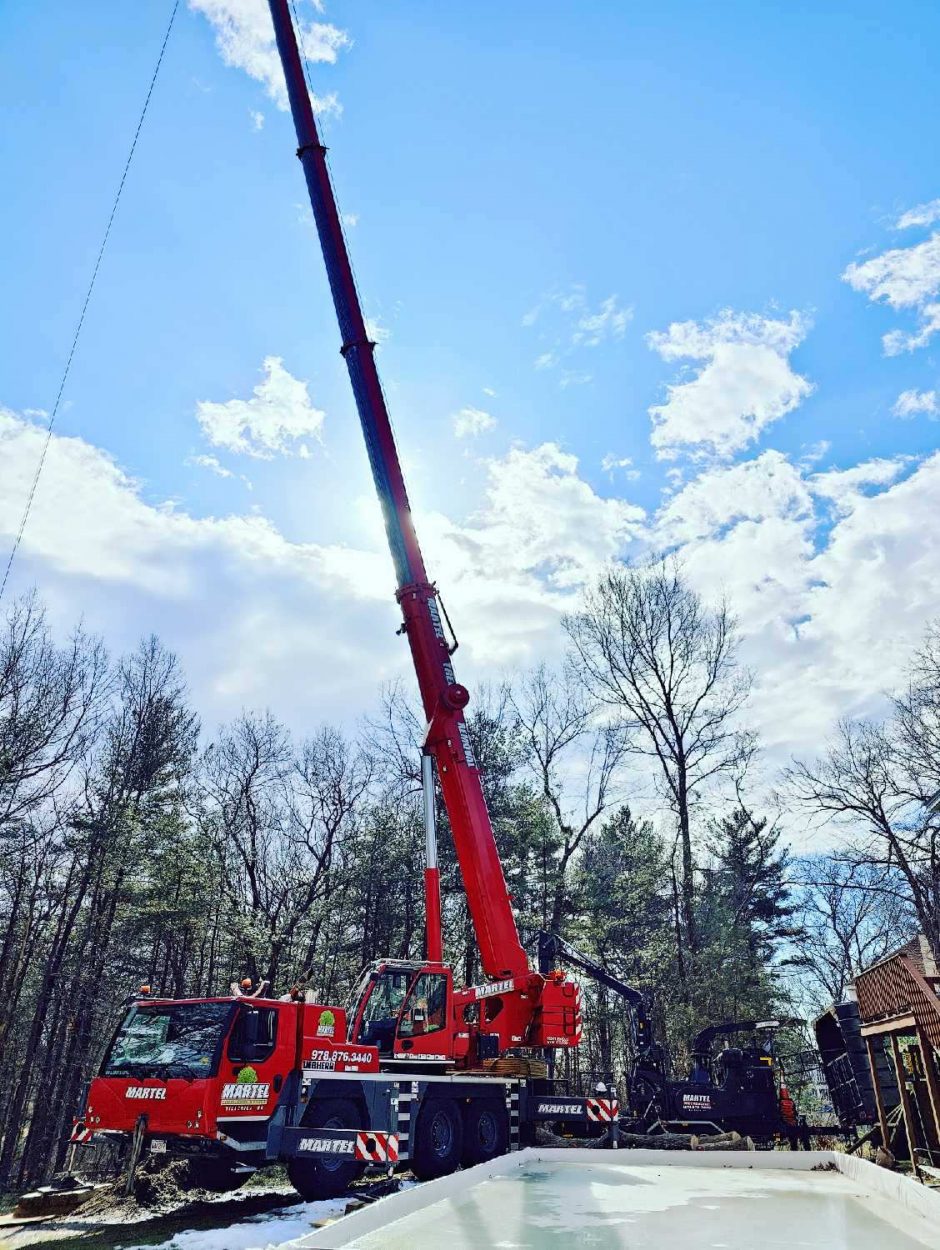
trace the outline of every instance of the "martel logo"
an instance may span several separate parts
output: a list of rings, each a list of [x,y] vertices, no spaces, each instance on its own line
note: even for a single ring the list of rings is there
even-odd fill
[[[513,983],[512,978],[475,987],[475,997],[478,999],[510,992],[513,987]]]
[[[691,1094],[685,1093],[682,1097],[682,1104],[684,1109],[691,1110],[711,1110],[711,1099],[709,1095],[705,1094]]]
[[[221,1100],[223,1104],[232,1104],[241,1106],[250,1105],[263,1105],[267,1102],[270,1092],[270,1083],[250,1083],[237,1081],[232,1083],[226,1083],[223,1087]]]
[[[352,1140],[313,1138],[305,1138],[298,1144],[301,1151],[338,1154],[345,1153],[353,1153],[355,1144]]]
[[[157,1100],[165,1100],[167,1095],[167,1091],[165,1087],[152,1087],[130,1086],[126,1090],[125,1095],[125,1099]]]
[[[560,1115],[567,1114],[578,1115],[582,1113],[584,1109],[580,1104],[574,1103],[539,1103],[538,1108],[538,1114],[555,1114]]]

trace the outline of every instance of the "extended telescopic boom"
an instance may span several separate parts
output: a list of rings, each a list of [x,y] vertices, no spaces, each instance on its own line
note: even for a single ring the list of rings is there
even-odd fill
[[[409,502],[384,396],[364,320],[326,162],[326,150],[319,137],[287,0],[268,0],[298,141],[298,145],[342,339],[341,351],[347,364],[397,578],[397,591],[428,725],[425,747],[435,758],[485,974],[492,978],[518,977],[529,973],[529,963],[519,939],[487,808],[462,712],[470,695],[455,679],[434,585],[428,579],[413,523]]]

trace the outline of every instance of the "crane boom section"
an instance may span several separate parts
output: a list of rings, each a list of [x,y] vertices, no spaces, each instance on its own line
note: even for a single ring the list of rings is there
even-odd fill
[[[414,524],[392,428],[354,278],[326,160],[326,151],[318,132],[287,0],[269,1],[304,173],[340,330],[342,345],[394,564],[402,613],[429,728],[426,746],[435,758],[485,975],[496,978],[528,974],[530,965],[520,942],[486,803],[463,715],[469,695],[455,678],[434,585],[428,579]]]

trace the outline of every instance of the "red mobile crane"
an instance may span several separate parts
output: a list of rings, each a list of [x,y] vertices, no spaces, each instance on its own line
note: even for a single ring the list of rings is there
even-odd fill
[[[561,974],[544,976],[532,969],[520,941],[483,792],[464,717],[470,694],[456,679],[451,659],[457,643],[448,641],[438,594],[426,571],[416,532],[386,403],[360,303],[326,161],[326,150],[319,137],[287,0],[269,1],[298,141],[297,154],[302,163],[342,339],[341,351],[348,369],[396,573],[398,598],[427,722],[424,752],[435,760],[485,976],[498,983],[502,1010],[482,1020],[468,1039],[456,1025],[441,1038],[449,1060],[465,1060],[474,1048],[459,1043],[483,1036],[494,1037],[497,1051],[513,1046],[569,1046],[579,1041],[580,1029],[575,1019],[575,986]],[[434,862],[425,869],[428,972],[439,967],[442,952],[438,872]]]
[[[551,1098],[542,1081],[525,1075],[497,1076],[492,1065],[508,1051],[578,1046],[582,1029],[580,987],[562,971],[533,969],[520,941],[464,715],[470,694],[456,679],[451,659],[457,642],[422,559],[388,412],[364,320],[287,1],[269,0],[303,167],[339,325],[341,341],[393,559],[404,634],[410,647],[427,722],[422,764],[428,841],[426,869],[426,958],[422,961],[383,960],[364,971],[351,1009],[265,999],[139,1000],[129,1009],[91,1086],[72,1139],[81,1142],[109,1133],[132,1138],[131,1171],[143,1151],[190,1155],[198,1182],[228,1186],[267,1160],[284,1159],[294,1185],[308,1198],[341,1191],[366,1164],[407,1160],[418,1176],[435,1176],[517,1146],[536,1119],[617,1121],[614,1100]],[[437,769],[486,982],[458,989],[442,956],[441,908],[434,831],[433,764]]]

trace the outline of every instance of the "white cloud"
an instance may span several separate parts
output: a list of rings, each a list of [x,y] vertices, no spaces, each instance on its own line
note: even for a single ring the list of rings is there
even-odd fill
[[[495,418],[486,411],[472,407],[464,407],[452,416],[453,432],[457,438],[475,437],[494,428],[497,423]]]
[[[913,466],[907,461],[873,461],[838,472],[814,475],[777,452],[765,452],[753,461],[705,471],[666,504],[652,526],[651,546],[678,549],[692,582],[709,598],[725,593],[742,626],[743,658],[756,670],[757,684],[750,712],[776,766],[794,754],[811,755],[820,750],[838,717],[879,713],[928,621],[940,615],[940,534],[933,520],[940,488],[940,454]]]
[[[766,451],[755,459],[729,467],[717,467],[704,471],[681,489],[662,509],[658,518],[658,534],[661,542],[670,547],[678,547],[703,538],[720,538],[742,522],[760,522],[781,518],[803,522],[812,512],[811,494],[798,468],[779,451]]]
[[[814,464],[823,459],[828,453],[831,447],[831,442],[825,439],[821,439],[811,444],[803,446],[800,461],[801,465],[808,466]]]
[[[923,391],[911,389],[901,393],[894,405],[892,411],[894,415],[903,419],[912,417],[919,414],[940,415],[940,406],[937,390]]]
[[[374,526],[376,547],[290,542],[261,512],[200,518],[167,503],[148,503],[143,486],[128,477],[109,455],[79,438],[53,437],[14,573],[14,591],[36,582],[63,632],[81,615],[117,650],[134,645],[139,635],[155,631],[182,656],[198,707],[209,725],[248,706],[267,706],[302,730],[328,717],[350,721],[373,704],[381,682],[412,673],[406,647],[396,637],[393,575],[378,520]],[[416,516],[432,575],[438,577],[462,639],[461,677],[469,682],[504,663],[527,664],[564,646],[559,617],[574,605],[576,592],[606,561],[626,552],[641,527],[642,511],[623,501],[602,499],[578,475],[577,459],[550,444],[489,461],[482,509],[470,520],[430,514]],[[17,527],[45,432],[9,410],[0,409],[0,542],[9,542]],[[297,682],[297,672],[315,673],[314,683]]]
[[[616,471],[620,471],[626,480],[636,480],[641,476],[639,471],[633,468],[633,460],[629,457],[619,457],[614,453],[608,453],[602,458],[601,465],[602,471],[608,474],[612,479]]]
[[[633,309],[621,306],[618,295],[610,295],[594,308],[589,304],[584,284],[574,284],[567,291],[550,293],[524,315],[521,324],[525,327],[531,327],[541,320],[543,324],[539,337],[548,341],[546,348],[535,358],[534,367],[539,370],[551,369],[582,350],[595,349],[604,344],[622,339],[633,316]],[[559,385],[565,387],[590,381],[592,375],[566,368],[559,376]]]
[[[883,336],[883,346],[886,356],[895,356],[905,352],[910,352],[927,345],[934,335],[940,332],[940,302],[924,304],[921,315],[920,327],[914,334],[898,330],[891,331]]]
[[[359,219],[359,214],[352,212],[342,213],[342,222],[345,227],[349,228],[353,228],[358,225]]]
[[[810,327],[805,316],[792,311],[788,321],[724,310],[716,318],[703,322],[672,323],[666,331],[647,334],[648,345],[667,361],[690,359],[704,362],[693,379],[668,385],[666,401],[649,409],[653,422],[651,441],[662,457],[672,456],[682,446],[703,448],[724,457],[742,449],[758,437],[764,428],[796,407],[814,388],[790,367],[789,355],[802,341]]]
[[[243,70],[262,85],[279,110],[286,111],[288,107],[287,95],[268,7],[266,0],[188,0],[191,9],[204,15],[215,30],[216,45],[225,64]],[[336,63],[339,52],[350,46],[351,41],[347,33],[331,24],[301,21],[298,28],[299,41],[309,63]],[[313,96],[315,107],[320,115],[340,112],[341,108],[334,92],[323,96]]]
[[[378,345],[385,343],[391,337],[391,330],[383,324],[380,318],[376,317],[365,317],[364,319],[367,336],[373,342]]]
[[[189,463],[206,469],[215,475],[224,478],[232,478],[235,476],[233,472],[221,464],[217,457],[209,455],[196,455],[190,458]]]
[[[940,490],[940,453],[921,462],[876,460],[821,474],[773,450],[739,464],[710,467],[684,483],[653,517],[623,498],[603,498],[581,477],[576,457],[551,443],[488,460],[481,509],[471,517],[417,514],[431,576],[439,580],[462,642],[460,674],[468,682],[562,653],[560,616],[575,606],[582,588],[611,560],[671,548],[680,552],[693,583],[711,599],[724,592],[742,624],[744,658],[759,676],[751,713],[775,764],[819,749],[837,716],[878,712],[927,621],[940,614],[940,533],[934,519]],[[166,503],[155,502],[105,453],[80,439],[54,436],[14,573],[16,589],[36,581],[63,631],[82,613],[116,651],[153,629],[180,653],[208,725],[247,706],[269,706],[299,728],[329,717],[350,720],[372,705],[379,682],[411,674],[407,650],[394,636],[395,613],[391,569],[378,530],[354,545],[291,542],[261,513],[201,518]],[[15,531],[44,436],[42,428],[8,411],[0,411],[0,539],[8,542]],[[297,682],[298,670],[315,674],[313,683]]]
[[[893,459],[877,458],[846,469],[835,469],[816,474],[809,480],[814,495],[831,500],[837,511],[845,513],[852,511],[866,492],[864,488],[885,486],[896,480],[904,468],[905,460],[901,457]]]
[[[803,601],[806,622],[800,628],[804,670],[802,684],[817,726],[838,716],[877,712],[883,708],[885,694],[901,679],[904,665],[929,620],[940,614],[940,539],[935,522],[937,499],[940,495],[940,455],[933,455],[902,480],[871,495],[858,495],[852,510],[833,527],[828,541],[809,564],[811,582]]]
[[[633,310],[619,307],[616,296],[611,296],[604,300],[597,311],[592,313],[587,308],[578,316],[572,336],[572,344],[595,348],[608,339],[621,339],[633,315]]]
[[[638,543],[644,528],[644,510],[621,499],[602,499],[578,474],[578,459],[549,442],[533,449],[513,448],[505,457],[489,461],[484,505],[476,515],[462,523],[438,514],[420,520],[433,576],[440,569],[440,581],[461,638],[476,661],[494,665],[531,663],[535,655],[560,655],[563,645],[560,617],[576,606],[578,593],[610,560],[627,555]]]
[[[885,354],[892,356],[924,346],[940,331],[940,303],[936,298],[940,293],[940,232],[934,232],[927,240],[909,247],[891,249],[864,262],[850,264],[841,276],[852,288],[867,295],[871,301],[886,304],[895,310],[916,309],[920,317],[919,329],[912,333],[895,329],[882,338]],[[925,205],[911,213],[925,218],[933,206]],[[929,223],[911,220],[908,225]]]
[[[940,232],[936,232],[928,239],[911,247],[893,249],[859,264],[853,262],[844,270],[843,279],[854,289],[867,294],[871,300],[886,303],[894,309],[918,307],[940,290]]]
[[[919,205],[903,213],[896,223],[895,229],[905,229],[913,227],[928,227],[940,220],[940,199],[935,199],[929,202]]]
[[[593,375],[587,372],[572,370],[563,370],[559,376],[559,386],[563,389],[573,386],[584,385],[590,383],[593,379]]]
[[[244,474],[236,474],[221,463],[217,457],[209,455],[195,455],[188,458],[184,463],[205,469],[214,475],[223,479],[239,480],[249,492],[254,490],[253,482]]]
[[[282,358],[270,356],[263,361],[264,379],[255,387],[250,400],[234,399],[224,402],[199,401],[196,415],[205,436],[213,446],[262,459],[270,459],[279,454],[307,455],[310,451],[299,440],[305,437],[319,437],[325,414],[311,404],[306,383],[295,378],[284,368]]]
[[[250,110],[250,115],[253,130],[257,132],[263,129],[265,118],[264,114],[262,112],[254,110]]]

